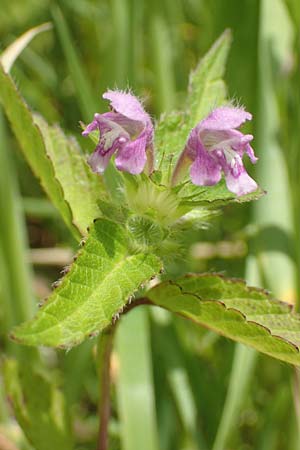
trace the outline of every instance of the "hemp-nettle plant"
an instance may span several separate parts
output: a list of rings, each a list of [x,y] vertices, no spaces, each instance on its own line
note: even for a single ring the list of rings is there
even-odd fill
[[[246,286],[245,282],[215,273],[192,273],[191,245],[198,241],[215,214],[231,202],[237,204],[259,199],[264,192],[247,172],[243,163],[245,153],[254,164],[257,160],[251,145],[254,136],[241,132],[241,126],[253,117],[241,107],[232,106],[227,98],[223,78],[225,63],[230,44],[230,32],[225,32],[191,74],[186,101],[181,110],[163,114],[159,120],[152,119],[139,99],[130,91],[108,90],[102,97],[109,101],[110,111],[95,114],[90,124],[82,126],[82,135],[92,140],[82,140],[86,150],[81,149],[75,137],[67,137],[58,126],[51,126],[39,115],[32,113],[20,95],[11,77],[1,67],[0,74],[0,99],[25,156],[46,193],[57,209],[72,234],[81,246],[74,260],[51,294],[32,319],[14,328],[10,336],[17,343],[33,346],[46,346],[69,349],[92,337],[98,336],[99,358],[104,358],[101,371],[104,407],[99,410],[103,415],[101,449],[107,448],[107,397],[109,393],[109,358],[114,331],[122,316],[141,304],[161,307],[234,340],[248,345],[275,358],[294,364],[300,364],[299,342],[300,330],[300,316],[292,312],[290,306],[273,299],[266,291]]]

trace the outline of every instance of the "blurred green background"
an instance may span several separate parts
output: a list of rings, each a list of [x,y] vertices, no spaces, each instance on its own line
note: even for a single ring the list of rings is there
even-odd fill
[[[12,75],[28,104],[52,123],[57,123],[76,136],[84,148],[89,144],[81,138],[79,121],[89,122],[95,113],[107,109],[100,95],[108,88],[131,88],[136,94],[145,98],[146,106],[154,118],[184,103],[189,73],[223,30],[229,27],[234,34],[226,72],[229,97],[252,113],[255,119],[249,129],[254,135],[254,148],[260,160],[252,174],[269,194],[254,205],[228,207],[210,223],[208,229],[199,231],[198,244],[191,249],[193,260],[189,269],[195,271],[221,271],[230,276],[246,278],[250,283],[270,289],[280,299],[296,303],[300,288],[300,77],[299,68],[300,46],[300,4],[298,0],[62,0],[0,0],[0,37],[2,50],[31,27],[50,21],[54,29],[39,35],[19,57],[12,70]],[[123,319],[113,355],[112,418],[110,425],[110,449],[142,450],[294,450],[300,447],[300,429],[296,411],[300,406],[298,371],[284,364],[261,355],[166,313],[134,311]],[[2,174],[0,184],[1,243],[0,262],[0,347],[3,355],[14,355],[21,351],[7,339],[7,330],[32,314],[32,295],[39,301],[49,293],[53,281],[59,277],[63,266],[69,262],[76,245],[52,206],[46,199],[21,154],[18,146],[1,112],[0,142]],[[94,449],[97,438],[98,421],[97,416],[98,387],[94,347],[96,341],[90,341],[69,352],[43,351],[42,356],[46,366],[65,394],[72,425],[76,449]],[[14,419],[0,378],[0,449],[33,449]]]

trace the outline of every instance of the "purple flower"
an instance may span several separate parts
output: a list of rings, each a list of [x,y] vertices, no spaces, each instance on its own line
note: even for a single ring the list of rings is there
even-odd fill
[[[103,173],[107,166],[112,155],[116,153],[115,163],[118,170],[124,171],[134,174],[138,174],[143,171],[147,161],[149,173],[153,168],[153,127],[150,116],[144,111],[143,107],[139,101],[134,95],[124,92],[110,90],[103,94],[103,98],[109,100],[112,111],[102,114],[96,113],[92,122],[87,126],[81,135],[86,136],[93,131],[99,130],[99,142],[94,152],[90,157],[88,161],[93,171],[99,173]]]
[[[249,193],[257,189],[257,184],[247,173],[243,165],[242,158],[244,153],[247,153],[252,163],[256,163],[257,159],[250,144],[253,138],[250,134],[245,135],[236,129],[247,120],[251,120],[252,115],[240,108],[228,107],[221,107],[214,110],[192,130],[189,136],[187,144],[179,160],[173,176],[173,184],[178,181],[181,166],[185,165],[187,160],[192,161],[190,169],[190,174],[192,182],[197,185],[206,186],[214,185],[220,181],[222,172],[224,172],[227,188],[232,192],[239,196]]]

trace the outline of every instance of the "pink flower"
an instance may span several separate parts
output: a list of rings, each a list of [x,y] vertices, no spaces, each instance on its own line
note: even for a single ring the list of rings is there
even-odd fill
[[[139,101],[134,95],[124,92],[110,90],[103,94],[103,98],[109,100],[113,111],[102,114],[96,113],[92,122],[87,126],[81,135],[86,136],[93,131],[99,130],[99,142],[94,152],[90,157],[88,161],[93,171],[99,173],[103,173],[107,166],[112,155],[116,152],[115,164],[118,170],[128,172],[132,174],[138,174],[142,172],[148,159],[151,172],[153,161],[153,127],[150,116],[144,111],[143,107]]]
[[[190,174],[192,182],[197,185],[206,186],[214,185],[220,181],[223,172],[225,177],[227,188],[232,192],[239,196],[255,191],[258,188],[256,182],[247,174],[242,161],[243,154],[247,153],[252,163],[256,163],[257,159],[250,144],[253,138],[250,134],[245,135],[236,129],[247,120],[252,120],[251,114],[239,108],[229,107],[221,107],[214,110],[192,130],[189,136],[188,141],[179,161],[174,174],[176,178],[180,169],[180,164],[187,159],[191,160]]]

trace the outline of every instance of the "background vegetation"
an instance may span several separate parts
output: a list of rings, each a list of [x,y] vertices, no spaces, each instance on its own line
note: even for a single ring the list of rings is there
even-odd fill
[[[53,1],[47,0],[15,0],[2,5],[6,12],[0,16],[0,35],[2,50],[30,27],[50,21],[54,28],[38,36],[22,54],[13,67],[12,74],[27,102],[51,123],[57,122],[81,140],[79,121],[89,122],[95,111],[102,112],[106,107],[100,95],[107,87],[130,88],[144,98],[154,118],[183,104],[190,70],[225,28],[232,28],[233,42],[227,67],[226,78],[230,96],[254,115],[253,126],[248,130],[255,135],[254,147],[260,159],[254,176],[269,194],[254,205],[228,206],[222,215],[216,216],[208,229],[199,232],[199,243],[191,249],[194,271],[221,271],[230,276],[246,278],[250,283],[268,288],[280,299],[296,303],[300,289],[300,150],[299,146],[300,92],[299,76],[300,36],[300,6],[298,0],[101,0]],[[222,338],[211,332],[160,311],[139,308],[122,318],[113,355],[112,374],[113,411],[110,425],[111,449],[176,450],[294,450],[300,446],[300,429],[296,411],[300,406],[298,370]],[[0,342],[2,355],[22,354],[21,348],[6,339],[11,327],[32,315],[34,297],[38,302],[49,293],[52,284],[77,247],[56,212],[46,198],[22,157],[18,146],[1,112],[0,143],[1,176],[0,181]],[[0,448],[32,449],[22,430],[32,426],[32,411],[40,412],[53,406],[52,381],[56,383],[65,395],[67,418],[61,418],[72,427],[76,449],[94,449],[98,430],[97,406],[99,399],[94,339],[70,351],[42,350],[50,382],[40,394],[36,387],[42,385],[44,378],[31,377],[25,352],[20,376],[27,387],[25,398],[18,397],[18,386],[9,386],[19,399],[24,420],[15,421],[5,393],[3,376],[0,380]],[[50,433],[40,437],[40,448],[63,449],[61,442],[52,443]],[[31,404],[22,404],[33,390],[37,391]],[[51,414],[44,420],[51,424]]]

